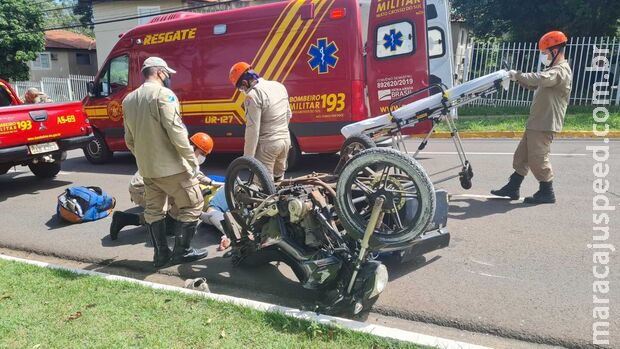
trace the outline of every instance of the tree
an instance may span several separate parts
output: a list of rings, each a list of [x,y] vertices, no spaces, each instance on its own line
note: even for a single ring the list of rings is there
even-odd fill
[[[0,78],[18,80],[27,80],[29,75],[29,69],[27,62],[34,60],[37,53],[44,50],[45,41],[43,32],[41,29],[43,22],[42,12],[38,6],[29,1],[17,0],[0,0]]]
[[[616,0],[521,0],[517,1],[499,0],[453,0],[452,4],[456,13],[465,18],[468,24],[472,26],[474,33],[478,38],[487,39],[492,37],[515,41],[536,41],[545,33],[552,30],[560,30],[566,33],[568,37],[587,36],[614,36],[618,28],[618,20],[620,16],[620,8]]]
[[[92,37],[94,36],[92,21],[92,0],[56,0],[43,3],[40,5],[43,9],[45,24],[44,23],[45,28],[54,28],[79,25],[83,25],[80,27],[65,29],[71,31]]]

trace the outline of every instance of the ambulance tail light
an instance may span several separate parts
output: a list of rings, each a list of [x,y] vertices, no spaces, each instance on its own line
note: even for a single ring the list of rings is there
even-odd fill
[[[339,19],[344,18],[346,15],[346,8],[335,8],[330,11],[330,19],[336,20]]]
[[[351,107],[351,121],[360,121],[366,119],[368,115],[368,113],[365,102],[364,91],[364,82],[359,80],[352,80]]]

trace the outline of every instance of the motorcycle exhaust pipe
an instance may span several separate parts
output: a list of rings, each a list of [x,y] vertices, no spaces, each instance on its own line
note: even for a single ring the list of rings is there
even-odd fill
[[[383,220],[384,213],[382,210],[385,199],[385,196],[379,196],[375,201],[368,224],[366,229],[361,243],[361,247],[355,267],[350,281],[347,290],[347,294],[351,294],[352,289],[361,265],[364,258],[369,245],[369,240],[374,231],[379,223]]]

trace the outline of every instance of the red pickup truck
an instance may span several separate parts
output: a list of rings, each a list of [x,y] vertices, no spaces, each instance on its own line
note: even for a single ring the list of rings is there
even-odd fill
[[[17,165],[28,166],[35,175],[42,178],[50,178],[57,175],[61,167],[61,161],[65,159],[67,150],[82,148],[93,139],[93,132],[82,106],[81,102],[24,104],[6,81],[0,79],[0,175],[7,173],[10,168]]]

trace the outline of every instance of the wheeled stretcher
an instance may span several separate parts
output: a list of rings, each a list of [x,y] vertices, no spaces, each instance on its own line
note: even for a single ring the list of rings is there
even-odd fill
[[[363,135],[371,138],[378,143],[391,140],[394,148],[408,154],[404,141],[403,129],[412,127],[424,120],[433,120],[433,126],[419,146],[413,157],[417,156],[419,152],[423,150],[439,122],[445,120],[448,124],[453,141],[461,164],[455,168],[462,168],[458,175],[451,176],[434,182],[438,183],[452,178],[459,177],[463,189],[470,189],[473,171],[464,149],[453,117],[450,112],[451,109],[460,107],[477,99],[498,92],[501,88],[508,90],[509,80],[509,73],[505,70],[500,70],[495,72],[464,83],[449,89],[439,85],[433,85],[405,96],[391,103],[389,110],[395,105],[400,104],[405,100],[421,93],[429,91],[440,91],[422,99],[403,105],[399,108],[386,114],[347,125],[341,129],[341,133],[347,138]]]

